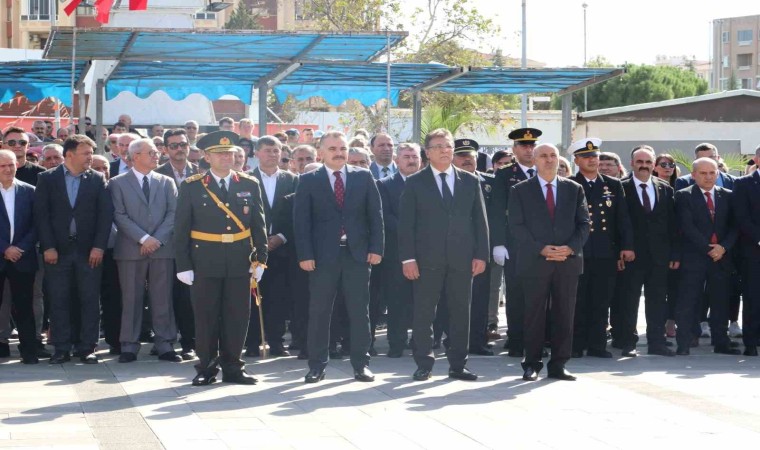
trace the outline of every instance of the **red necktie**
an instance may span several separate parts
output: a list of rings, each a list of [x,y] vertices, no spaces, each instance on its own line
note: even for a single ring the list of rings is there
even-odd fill
[[[336,177],[334,185],[334,191],[336,199],[339,209],[343,209],[344,204],[345,188],[344,183],[342,179],[342,175],[341,171],[334,171],[334,176]],[[343,224],[341,224],[340,237],[345,236],[345,230]]]
[[[554,220],[554,216],[555,204],[552,184],[547,183],[546,186],[547,191],[546,194],[546,202],[548,211],[551,219]]]
[[[714,223],[715,213],[715,207],[710,192],[705,192],[704,194],[706,197],[707,207],[709,211],[711,219]],[[718,240],[717,236],[715,232],[713,232],[710,239],[710,244],[717,244]]]

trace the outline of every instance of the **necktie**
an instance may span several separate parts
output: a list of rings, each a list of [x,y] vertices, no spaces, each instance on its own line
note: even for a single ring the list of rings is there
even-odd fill
[[[344,183],[342,179],[342,171],[334,171],[335,180],[334,187],[334,191],[338,207],[342,210],[344,205],[345,189]],[[345,233],[345,229],[343,224],[341,224],[340,236],[341,240]]]
[[[150,195],[150,191],[149,182],[147,176],[144,176],[143,179],[142,186],[142,190],[146,199],[146,201],[149,200]]]
[[[535,171],[534,169],[529,169],[527,170],[529,178],[533,178]]]
[[[647,191],[647,184],[641,182],[640,186],[642,190],[642,192],[643,206],[646,213],[651,213],[652,211],[651,203],[650,198]]]
[[[592,190],[594,186],[594,181],[588,181],[589,189]]]
[[[707,207],[709,211],[711,220],[714,222],[715,214],[715,207],[710,192],[705,192]],[[717,236],[715,232],[713,232],[710,239],[710,244],[717,244],[718,240]]]
[[[442,195],[444,203],[447,208],[450,207],[453,200],[453,196],[451,191],[447,182],[447,173],[444,172],[439,174],[442,184]]]
[[[225,200],[227,198],[228,192],[225,179],[221,178],[223,179],[220,179],[220,189]]]
[[[555,203],[554,199],[553,188],[552,184],[547,183],[546,186],[547,191],[546,194],[546,202],[548,211],[551,219],[554,220]]]
[[[382,170],[382,174],[383,178],[388,176],[389,174],[389,169],[388,167],[384,167]]]

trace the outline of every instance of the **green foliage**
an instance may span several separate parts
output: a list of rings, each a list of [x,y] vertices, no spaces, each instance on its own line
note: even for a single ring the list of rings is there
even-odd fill
[[[728,80],[728,84],[727,89],[730,90],[736,90],[740,88],[739,80],[738,79],[735,71],[732,71],[730,76]]]
[[[485,119],[481,116],[473,112],[463,103],[457,104],[451,103],[444,106],[433,105],[424,110],[421,122],[421,145],[427,133],[438,128],[443,128],[448,130],[454,135],[461,129],[466,126],[472,128],[477,125],[485,125]]]
[[[317,29],[321,31],[337,31],[341,32],[354,31],[378,31],[383,27],[392,28],[399,11],[399,2],[395,0],[313,0],[305,4],[305,13],[310,17],[314,17]]]
[[[720,156],[729,173],[736,175],[743,175],[746,164],[750,157],[750,155],[746,155],[735,153],[728,153],[720,155]],[[685,152],[679,149],[670,149],[663,152],[671,155],[679,166],[681,166],[681,176],[691,172],[691,165],[694,160],[694,155],[693,151]]]
[[[635,65],[626,66],[627,73],[622,76],[588,87],[588,109],[592,110],[623,106],[635,104],[660,101],[706,94],[708,89],[707,82],[699,77],[692,71],[680,68],[667,66]],[[583,90],[573,93],[573,107],[579,110],[583,110]],[[561,106],[561,100],[555,96],[552,105],[558,110]]]
[[[258,20],[260,15],[251,13],[243,1],[241,1],[231,15],[228,21],[223,28],[230,30],[257,30],[262,28],[262,27]]]

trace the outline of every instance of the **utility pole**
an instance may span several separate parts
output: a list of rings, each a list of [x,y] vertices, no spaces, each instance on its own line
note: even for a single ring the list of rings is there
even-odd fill
[[[582,5],[583,9],[583,14],[584,46],[584,56],[583,54],[584,62],[584,68],[588,67],[587,66],[587,10],[588,4],[584,2]],[[584,112],[588,111],[587,94],[587,87],[584,87]]]

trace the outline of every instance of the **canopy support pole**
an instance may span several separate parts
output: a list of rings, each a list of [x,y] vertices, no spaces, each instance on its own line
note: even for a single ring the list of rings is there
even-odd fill
[[[572,93],[561,96],[562,117],[561,122],[561,131],[562,129],[561,142],[562,148],[560,153],[564,153],[569,147],[571,142],[572,128]]]
[[[86,125],[85,121],[86,113],[86,107],[85,94],[84,83],[80,83],[77,87],[78,91],[79,117],[78,125],[79,129],[79,134],[86,134]]]
[[[420,90],[413,93],[413,131],[412,142],[421,144],[421,132],[422,110],[422,103],[421,94]]]
[[[102,156],[105,152],[105,142],[103,141],[102,130],[104,128],[103,119],[103,110],[105,87],[105,81],[99,78],[96,82],[96,121],[97,125],[96,132],[96,154],[101,154]]]
[[[267,135],[267,105],[268,89],[268,85],[266,81],[259,83],[258,90],[258,109],[259,131],[259,136]]]

